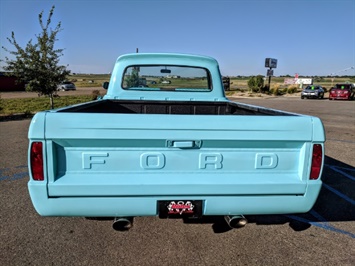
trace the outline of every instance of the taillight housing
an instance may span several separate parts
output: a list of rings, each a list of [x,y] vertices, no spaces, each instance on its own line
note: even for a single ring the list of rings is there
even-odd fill
[[[30,164],[32,176],[33,179],[37,181],[42,181],[44,180],[43,163],[43,146],[42,142],[34,142],[31,144],[30,157]]]
[[[318,144],[314,144],[313,146],[312,159],[311,169],[310,176],[310,180],[315,180],[319,178],[323,162],[323,152],[322,145]]]

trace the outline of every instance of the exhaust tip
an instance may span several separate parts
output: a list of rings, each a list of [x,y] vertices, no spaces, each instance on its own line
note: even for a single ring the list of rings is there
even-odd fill
[[[119,231],[127,231],[133,227],[133,217],[119,217],[114,219],[113,224],[112,226],[114,230]]]
[[[225,219],[227,223],[230,228],[240,228],[245,226],[248,222],[246,218],[242,215],[237,215],[233,216],[225,216]]]

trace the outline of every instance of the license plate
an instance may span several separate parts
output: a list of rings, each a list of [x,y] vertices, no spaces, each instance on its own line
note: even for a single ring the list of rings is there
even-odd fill
[[[170,218],[189,217],[193,217],[197,218],[202,216],[202,201],[200,200],[171,200],[167,201],[158,201],[158,209],[159,217],[162,218]]]

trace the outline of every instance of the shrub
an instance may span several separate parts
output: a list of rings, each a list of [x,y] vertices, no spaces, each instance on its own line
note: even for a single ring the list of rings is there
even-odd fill
[[[295,85],[292,85],[287,88],[287,92],[288,94],[292,94],[297,93],[298,89],[299,88]]]
[[[264,81],[263,76],[259,75],[257,76],[252,76],[248,81],[248,86],[252,92],[261,92],[261,91],[264,86]]]
[[[281,95],[280,86],[279,84],[272,84],[270,88],[270,93],[274,95]]]

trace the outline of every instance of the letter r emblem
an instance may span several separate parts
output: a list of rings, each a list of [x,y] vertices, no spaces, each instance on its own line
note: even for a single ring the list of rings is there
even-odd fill
[[[206,169],[208,165],[210,169],[211,168],[216,169],[220,169],[222,168],[222,164],[223,158],[222,154],[218,153],[200,153],[199,160],[199,168],[202,169]]]

